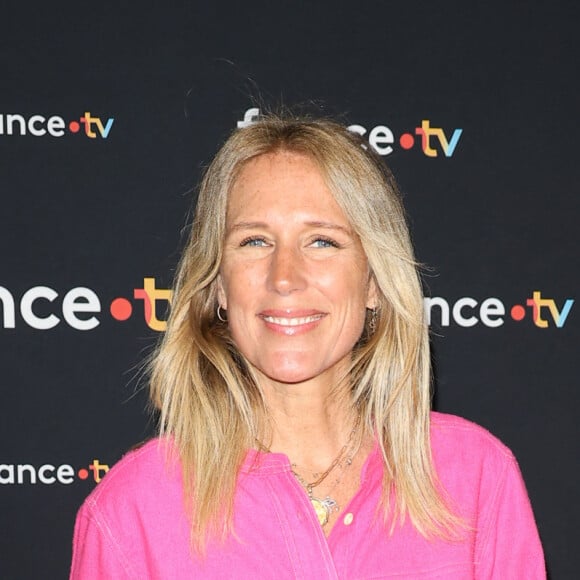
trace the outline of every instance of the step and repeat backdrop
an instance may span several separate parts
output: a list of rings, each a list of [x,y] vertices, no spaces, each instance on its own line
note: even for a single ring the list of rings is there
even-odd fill
[[[468,417],[488,428],[512,448],[522,467],[544,545],[551,579],[577,578],[580,567],[578,520],[580,311],[579,292],[580,197],[578,163],[578,7],[566,2],[489,3],[335,2],[297,10],[295,3],[181,3],[87,8],[71,2],[4,7],[0,19],[0,359],[1,363],[0,452],[0,578],[55,579],[67,577],[74,517],[82,501],[127,449],[154,434],[155,423],[148,409],[143,362],[164,330],[173,275],[202,171],[230,130],[250,122],[265,108],[287,107],[333,117],[365,137],[392,168],[404,194],[419,260],[424,263],[425,301],[432,332],[436,409]]]

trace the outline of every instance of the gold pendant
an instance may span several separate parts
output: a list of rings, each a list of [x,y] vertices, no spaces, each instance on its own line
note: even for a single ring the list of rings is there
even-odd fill
[[[332,511],[338,511],[338,506],[337,502],[328,496],[323,500],[312,496],[311,495],[309,499],[314,509],[317,516],[319,522],[322,527],[327,524]]]

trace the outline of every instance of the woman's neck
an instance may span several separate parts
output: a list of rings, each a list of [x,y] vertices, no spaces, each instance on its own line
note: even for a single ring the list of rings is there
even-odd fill
[[[357,412],[353,408],[347,388],[340,389],[327,385],[310,382],[299,384],[267,384],[262,386],[268,410],[268,422],[270,431],[267,435],[268,447],[270,451],[284,453],[289,457],[291,462],[313,472],[325,471],[351,438],[353,429],[357,421]]]

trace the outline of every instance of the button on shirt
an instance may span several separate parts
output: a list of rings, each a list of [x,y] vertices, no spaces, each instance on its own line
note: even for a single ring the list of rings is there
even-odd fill
[[[542,551],[529,501],[516,463],[510,451],[484,429],[457,417],[432,413],[431,444],[438,477],[469,526],[461,541],[426,540],[414,528],[408,519],[391,534],[376,511],[380,499],[383,468],[377,446],[368,457],[361,472],[361,485],[326,538],[305,492],[293,476],[288,458],[281,454],[267,454],[250,450],[238,478],[234,516],[234,534],[223,543],[209,541],[205,558],[195,557],[190,550],[190,525],[183,507],[183,492],[179,465],[167,466],[163,449],[169,443],[155,439],[124,457],[105,477],[80,508],[75,529],[71,578],[86,580],[107,578],[124,579],[246,578],[263,579],[429,579],[543,579],[545,574]]]

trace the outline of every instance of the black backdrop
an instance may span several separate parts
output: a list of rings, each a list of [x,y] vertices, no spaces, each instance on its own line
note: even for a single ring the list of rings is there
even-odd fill
[[[23,2],[0,12],[0,359],[1,363],[0,480],[2,527],[0,534],[0,578],[66,578],[75,510],[103,473],[128,447],[153,433],[138,367],[159,334],[145,318],[144,278],[161,290],[169,288],[201,168],[248,109],[256,106],[301,104],[359,126],[382,148],[404,191],[419,259],[431,267],[425,279],[431,307],[438,410],[460,414],[487,427],[515,451],[525,477],[544,545],[551,579],[576,578],[580,568],[577,487],[578,475],[577,366],[580,323],[578,312],[578,157],[578,8],[574,2],[490,2],[484,3],[352,2],[339,0],[326,4],[214,2],[148,3],[109,7],[104,4]],[[158,319],[165,317],[164,295],[149,290],[150,302]]]

